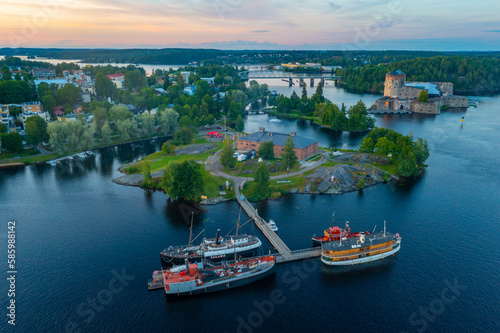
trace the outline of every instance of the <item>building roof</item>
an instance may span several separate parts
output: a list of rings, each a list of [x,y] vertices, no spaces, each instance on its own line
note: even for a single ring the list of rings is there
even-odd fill
[[[388,73],[385,75],[404,75],[405,73],[400,70],[393,70]]]
[[[286,141],[290,136],[296,148],[303,149],[308,147],[312,145],[318,141],[312,139],[300,136],[295,136],[297,135],[292,136],[288,134],[273,132],[262,131],[261,133],[260,131],[238,138],[238,140],[250,141],[262,143],[266,141],[271,141],[277,146],[285,146]]]
[[[436,85],[428,82],[407,82],[409,83],[405,83],[405,86],[413,87],[427,90],[429,95],[440,95],[440,91],[438,89]]]
[[[126,76],[125,75],[121,73],[119,73],[115,74],[106,75],[109,79],[113,79],[118,78]]]

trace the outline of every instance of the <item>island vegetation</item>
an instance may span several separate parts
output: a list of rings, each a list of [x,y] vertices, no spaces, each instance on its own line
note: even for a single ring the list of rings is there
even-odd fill
[[[322,85],[318,84],[316,91],[309,99],[307,96],[307,92],[304,85],[300,98],[294,91],[290,97],[280,95],[275,98],[270,98],[269,105],[274,106],[276,111],[270,111],[270,113],[275,115],[300,119],[309,120],[316,123],[330,128],[335,131],[365,131],[373,128],[376,120],[370,116],[367,111],[366,105],[360,100],[356,105],[352,106],[347,110],[343,103],[340,107],[324,97]]]
[[[376,64],[370,63],[363,66],[350,66],[337,70],[336,74],[341,76],[341,86],[353,91],[360,92],[382,93],[384,89],[385,76],[389,71],[399,69],[406,73],[408,81],[437,82],[450,82],[454,84],[454,93],[469,94],[491,94],[500,90],[500,60],[498,57],[454,55],[456,56],[440,56],[430,57],[421,57],[414,59],[406,59],[385,64],[383,63]]]

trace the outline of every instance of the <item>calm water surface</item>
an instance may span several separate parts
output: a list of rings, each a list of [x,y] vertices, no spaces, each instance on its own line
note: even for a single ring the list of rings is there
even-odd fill
[[[401,251],[391,259],[362,267],[328,268],[316,260],[279,265],[276,277],[247,287],[176,302],[166,301],[161,291],[147,292],[146,281],[159,266],[159,252],[170,245],[186,243],[189,233],[186,204],[168,202],[166,194],[113,184],[112,179],[120,175],[117,167],[159,149],[161,142],[135,144],[99,150],[94,158],[64,162],[56,167],[44,165],[0,171],[0,259],[2,272],[6,272],[7,219],[17,219],[17,323],[15,330],[21,332],[63,332],[72,327],[83,332],[252,332],[286,331],[297,332],[320,330],[347,332],[500,332],[499,248],[495,242],[500,230],[499,155],[500,97],[480,98],[479,106],[464,113],[445,112],[438,116],[377,116],[377,125],[428,139],[431,152],[426,172],[416,181],[403,185],[391,183],[368,188],[361,192],[337,196],[315,195],[289,195],[280,200],[261,202],[255,205],[264,218],[273,218],[279,226],[279,234],[292,250],[311,246],[310,238],[330,225],[332,211],[336,210],[336,220],[340,225],[349,220],[354,230],[380,229],[386,219],[389,231],[401,233],[403,239]],[[362,136],[330,133],[304,122],[281,119],[278,123],[266,115],[248,116],[246,122],[247,130],[262,126],[277,131],[296,131],[301,135],[317,138],[322,146],[358,146]],[[239,206],[230,202],[197,210],[194,221],[196,234],[205,228],[206,236],[215,235],[217,227],[228,233],[238,218]],[[361,98],[368,104],[377,96],[353,95],[334,88],[325,88],[325,95],[351,105]],[[6,312],[7,282],[0,283],[0,307]],[[1,332],[14,331],[2,313]],[[244,227],[246,232],[260,233],[249,224]],[[122,274],[127,277],[120,285],[114,276]],[[271,249],[266,241],[262,251]],[[276,84],[274,89],[290,89]],[[442,302],[443,291],[449,302]]]

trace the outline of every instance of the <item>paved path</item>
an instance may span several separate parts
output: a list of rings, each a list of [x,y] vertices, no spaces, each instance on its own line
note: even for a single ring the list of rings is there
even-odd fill
[[[223,171],[223,167],[220,164],[220,156],[222,149],[212,156],[209,156],[206,162],[205,169],[211,171],[218,176],[226,178],[234,182],[236,187],[239,187],[243,181],[253,180],[253,177],[242,177],[229,174]],[[281,179],[299,175],[305,172],[321,166],[325,157],[315,162],[301,162],[306,166],[299,170],[289,173],[270,177],[271,180]],[[322,150],[320,152],[322,156],[328,156],[326,151]]]

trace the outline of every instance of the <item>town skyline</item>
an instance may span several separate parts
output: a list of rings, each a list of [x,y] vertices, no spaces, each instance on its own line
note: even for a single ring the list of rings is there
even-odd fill
[[[303,49],[308,50],[422,50],[445,51],[494,51],[500,48],[500,27],[495,17],[500,5],[496,2],[488,0],[477,3],[444,1],[437,3],[426,0],[416,3],[404,1],[339,1],[245,2],[237,0],[226,0],[213,2],[196,0],[173,4],[152,0],[146,0],[140,3],[132,1],[74,0],[51,0],[44,2],[21,0],[1,3],[0,10],[7,14],[0,24],[0,47],[117,48],[164,48],[168,47],[273,50]]]

